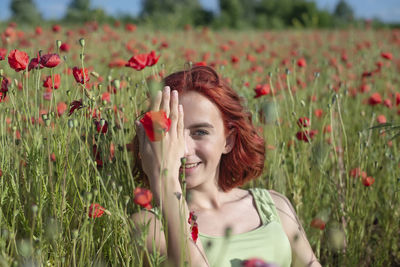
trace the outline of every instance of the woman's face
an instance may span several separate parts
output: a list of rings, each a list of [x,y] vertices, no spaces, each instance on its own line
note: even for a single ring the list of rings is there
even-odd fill
[[[180,96],[179,102],[183,105],[184,115],[185,139],[185,155],[186,159],[185,174],[187,184],[187,188],[191,189],[199,186],[215,184],[218,179],[221,155],[225,153],[229,153],[233,144],[230,137],[227,139],[225,135],[224,126],[221,114],[217,106],[204,96],[194,91],[191,91]]]

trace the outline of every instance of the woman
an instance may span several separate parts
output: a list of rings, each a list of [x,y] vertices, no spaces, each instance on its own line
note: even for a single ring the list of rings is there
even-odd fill
[[[262,174],[265,156],[264,141],[257,133],[251,122],[251,114],[245,111],[236,92],[210,67],[198,66],[185,71],[174,73],[164,79],[164,89],[152,100],[151,110],[156,111],[163,110],[171,120],[170,128],[161,141],[150,141],[142,124],[136,121],[137,135],[134,140],[139,147],[134,171],[140,177],[145,177],[167,224],[165,234],[156,214],[145,211],[134,214],[133,219],[137,225],[148,225],[147,247],[151,252],[154,248],[179,267],[185,260],[192,266],[242,266],[246,259],[255,258],[281,266],[288,266],[300,263],[308,266],[320,266],[309,244],[293,208],[287,198],[271,190],[259,189],[243,190],[238,187]],[[184,173],[187,192],[187,199],[179,198],[183,193],[179,175]],[[200,242],[192,238],[193,224],[198,226]],[[190,219],[191,224],[187,223],[190,212],[193,215]]]

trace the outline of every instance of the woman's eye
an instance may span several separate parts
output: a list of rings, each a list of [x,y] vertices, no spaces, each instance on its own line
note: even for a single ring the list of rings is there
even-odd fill
[[[209,133],[207,131],[203,130],[195,130],[192,135],[197,136],[201,136],[206,135]]]

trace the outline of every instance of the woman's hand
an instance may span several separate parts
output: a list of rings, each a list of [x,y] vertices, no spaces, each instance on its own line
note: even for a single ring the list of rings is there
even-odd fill
[[[181,163],[181,159],[184,155],[184,149],[185,145],[184,134],[183,110],[182,105],[179,105],[178,91],[174,90],[171,92],[170,87],[166,86],[163,91],[159,91],[154,99],[152,99],[151,110],[154,111],[164,110],[166,114],[171,120],[171,124],[170,128],[161,141],[150,141],[146,135],[143,125],[138,121],[135,122],[139,141],[139,151],[143,170],[148,177],[151,189],[158,199],[159,195],[160,186],[171,185],[175,186],[179,185],[179,170]],[[160,183],[160,181],[165,181],[168,183]],[[165,171],[161,173],[161,168]]]

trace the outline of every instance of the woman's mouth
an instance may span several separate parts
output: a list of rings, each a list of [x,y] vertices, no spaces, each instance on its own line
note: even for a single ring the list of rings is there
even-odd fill
[[[196,162],[198,163],[186,163],[184,167],[185,169],[185,174],[189,174],[193,172],[197,167],[198,166],[202,163],[200,162]],[[181,173],[183,169],[181,165],[180,170]]]

